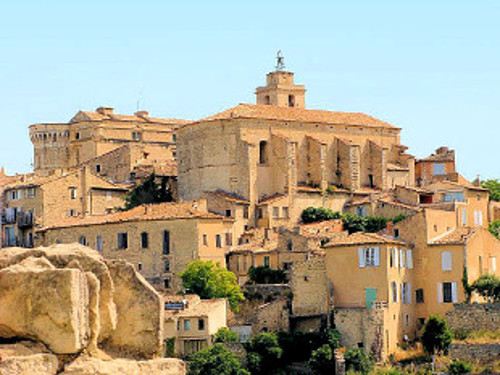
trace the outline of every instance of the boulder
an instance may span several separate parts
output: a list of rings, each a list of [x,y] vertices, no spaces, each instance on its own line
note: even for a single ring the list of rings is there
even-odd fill
[[[132,265],[122,260],[107,260],[107,264],[114,284],[114,295],[118,316],[117,325],[109,340],[109,345],[122,351],[128,351],[132,356],[150,358],[156,356],[160,351],[162,347],[163,319],[163,311],[162,298],[156,291],[141,275],[137,273]]]
[[[0,270],[0,337],[8,338],[17,337],[27,338],[42,342],[48,346],[52,352],[64,354],[77,353],[87,346],[90,334],[88,314],[88,304],[89,300],[87,279],[84,273],[79,270],[71,269],[56,269],[45,259],[39,259],[28,257],[15,264]]]
[[[85,357],[81,356],[73,362],[65,367],[64,371],[60,375],[117,375],[115,374],[126,375],[154,374],[171,375],[182,375],[186,374],[186,365],[182,360],[170,358],[166,358],[143,361],[138,361],[123,359],[115,359],[110,361],[106,361],[94,358]]]

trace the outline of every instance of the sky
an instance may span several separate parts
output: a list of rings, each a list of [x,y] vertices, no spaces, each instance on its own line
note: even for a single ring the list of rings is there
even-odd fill
[[[198,119],[234,106],[242,102],[255,103],[254,90],[265,83],[265,73],[274,70],[276,51],[283,51],[287,70],[295,72],[295,82],[306,86],[306,107],[314,109],[363,112],[402,128],[401,140],[417,158],[428,156],[443,144],[456,150],[458,171],[468,178],[500,178],[498,150],[500,146],[500,1],[399,1],[337,1],[179,1],[93,1],[43,1],[3,0],[0,12],[0,163],[9,174],[30,172],[33,154],[28,131],[29,124],[47,122],[67,122],[79,110],[92,110],[100,106],[113,106],[117,113],[132,114],[138,108],[148,110],[153,117]]]

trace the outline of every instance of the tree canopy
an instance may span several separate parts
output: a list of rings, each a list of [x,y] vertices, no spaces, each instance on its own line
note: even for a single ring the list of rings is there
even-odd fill
[[[494,275],[490,274],[484,274],[475,281],[472,285],[473,290],[477,291],[480,295],[486,299],[489,303],[498,302],[500,301],[500,278]]]
[[[219,343],[215,343],[212,347],[206,348],[194,354],[189,358],[188,367],[189,368],[188,375],[251,375],[248,371],[244,369],[236,356],[228,349],[223,345]]]
[[[270,374],[275,373],[274,371],[279,368],[281,364],[280,359],[282,355],[283,351],[280,346],[276,335],[272,333],[261,333],[251,338],[247,346],[247,366],[253,375],[264,374]]]
[[[128,210],[142,204],[147,204],[169,202],[173,202],[173,196],[167,184],[166,178],[162,178],[160,185],[156,181],[156,176],[153,172],[149,177],[145,179],[125,196],[125,210]]]
[[[434,354],[443,352],[446,354],[451,343],[452,339],[452,332],[446,320],[436,315],[431,315],[426,322],[422,336],[422,343],[425,351],[430,354]]]
[[[495,237],[500,239],[500,220],[495,220],[491,222],[490,223],[488,229]]]
[[[230,271],[222,267],[218,264],[208,261],[193,261],[187,265],[185,271],[180,274],[184,287],[188,293],[194,293],[198,295],[203,299],[220,298],[227,298],[232,309],[237,311],[239,306],[239,302],[245,299],[237,283],[236,276]]]
[[[500,201],[500,181],[497,179],[489,179],[487,180],[481,182],[481,187],[489,189],[490,195],[490,199],[496,201]]]

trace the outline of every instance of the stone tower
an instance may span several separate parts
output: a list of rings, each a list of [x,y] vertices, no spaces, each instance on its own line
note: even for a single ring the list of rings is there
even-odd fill
[[[294,73],[280,70],[276,70],[267,74],[267,79],[266,86],[256,88],[257,105],[271,105],[285,107],[305,108],[305,87],[302,85],[298,85],[294,84]]]

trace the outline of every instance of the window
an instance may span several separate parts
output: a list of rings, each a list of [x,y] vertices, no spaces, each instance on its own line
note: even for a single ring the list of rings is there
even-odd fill
[[[141,246],[144,250],[145,249],[149,247],[149,239],[148,232],[142,232],[141,235]]]
[[[259,219],[263,218],[263,210],[262,208],[258,208],[257,213],[257,218]]]
[[[407,268],[412,269],[413,267],[412,250],[406,250],[406,266]]]
[[[34,246],[34,239],[32,231],[27,234],[26,245],[25,247],[29,248],[33,248]]]
[[[27,188],[26,191],[26,197],[29,198],[34,198],[35,196],[35,188]]]
[[[170,254],[170,232],[166,230],[164,230],[163,233],[163,254],[168,255],[166,254]]]
[[[401,286],[402,293],[401,298],[401,302],[408,304],[412,303],[411,302],[411,285],[408,283],[402,283]]]
[[[14,227],[6,227],[5,229],[6,245],[9,246],[15,246],[16,244],[16,239],[14,229]]]
[[[19,199],[19,191],[17,190],[13,190],[9,191],[8,195],[8,199],[12,201],[12,200],[16,200]]]
[[[294,107],[295,105],[295,96],[293,95],[288,95],[288,106],[290,107]]]
[[[451,271],[452,269],[452,256],[451,252],[442,252],[442,270],[445,271]]]
[[[373,248],[360,248],[358,249],[359,257],[359,266],[362,267],[368,267],[379,266],[380,264],[380,251],[379,247],[375,247]]]
[[[479,226],[483,225],[482,212],[481,210],[475,210],[474,213],[474,224]]]
[[[267,141],[260,141],[259,144],[259,163],[262,164],[266,164],[267,162]]]
[[[164,287],[165,289],[169,289],[170,287],[170,280],[171,279],[168,278],[164,279]]]
[[[205,320],[203,319],[198,319],[198,330],[203,331],[205,328]]]
[[[279,218],[279,207],[273,207],[273,218]]]
[[[357,206],[356,209],[356,215],[363,217],[367,216],[366,215],[366,207],[364,206]]]
[[[394,250],[396,249],[391,248],[390,251],[390,266],[391,268],[394,267]]]
[[[191,321],[189,319],[185,319],[187,320],[184,320],[184,325],[183,323],[184,331],[190,331],[191,327]]]
[[[164,262],[164,272],[168,272],[166,273],[170,272],[170,263],[168,260]]]
[[[392,298],[392,302],[397,303],[398,301],[397,284],[397,283],[393,281],[391,284]]]
[[[139,262],[137,265],[137,270],[140,271],[142,270],[142,263]]]
[[[79,241],[79,243],[85,246],[87,243],[86,238],[84,236],[80,236]]]
[[[70,198],[72,199],[76,199],[77,197],[77,191],[76,187],[70,187],[69,190],[70,194]]]
[[[226,234],[225,232],[225,240],[226,246],[232,246],[233,243],[232,234],[231,232],[227,232]]]
[[[132,132],[132,139],[137,141],[141,141],[142,139],[142,133],[138,132]]]
[[[112,199],[112,195],[111,191],[106,191],[106,200],[109,201]]]
[[[466,226],[467,222],[467,211],[466,209],[462,209],[462,226]]]
[[[99,235],[96,238],[96,245],[97,251],[102,251],[103,248],[102,237],[103,236]]]
[[[282,207],[282,214],[283,218],[289,218],[289,208],[287,207]]]
[[[264,96],[264,105],[270,105],[270,97],[271,96],[268,95]]]
[[[264,265],[265,267],[269,267],[270,265],[270,260],[269,256],[264,256]]]
[[[70,217],[74,217],[77,216],[77,211],[73,209],[70,209],[68,212],[68,216]]]
[[[445,193],[443,197],[443,201],[446,202],[452,202],[456,201],[461,202],[465,202],[464,196],[463,192],[451,192],[449,193]]]
[[[293,241],[290,239],[288,239],[287,242],[287,249],[288,251],[292,251],[293,249]]]
[[[100,173],[101,171],[101,166],[102,165],[98,164],[95,166],[96,172],[96,173]]]
[[[78,140],[80,139],[80,134],[81,133],[77,132],[75,134],[75,139]]]
[[[172,142],[174,142],[175,143],[177,139],[176,136],[176,134],[172,134]]]
[[[221,236],[222,235],[218,234],[216,236],[216,246],[217,248],[221,248],[222,246],[222,241]]]
[[[400,233],[398,228],[395,228],[394,231],[394,236],[395,238],[399,238]]]
[[[404,268],[406,266],[405,251],[401,249],[399,251],[399,264],[400,268]]]
[[[442,283],[438,283],[438,301],[441,303],[454,303],[458,302],[457,283],[455,282],[446,282]]]
[[[249,215],[249,211],[248,207],[244,207],[243,212],[243,217],[246,219],[248,219]]]
[[[230,209],[226,209],[225,214],[226,217],[231,217],[232,213]]]
[[[445,173],[445,164],[443,163],[433,163],[433,175],[444,175]]]
[[[416,303],[424,303],[424,290],[422,289],[418,289],[415,291],[416,299]]]
[[[202,236],[202,240],[203,246],[208,246],[208,241],[207,234],[203,234]]]
[[[405,326],[407,327],[409,324],[409,316],[407,313],[405,316]]]
[[[127,249],[128,247],[128,237],[127,232],[121,232],[123,233],[118,233],[117,238],[118,245],[118,249]]]
[[[291,270],[292,266],[293,266],[293,262],[284,262],[283,265],[283,269],[286,270]]]

